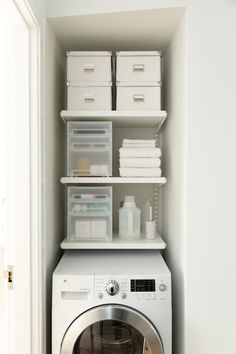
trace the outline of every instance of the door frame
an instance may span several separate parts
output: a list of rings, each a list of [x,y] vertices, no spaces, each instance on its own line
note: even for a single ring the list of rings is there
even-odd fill
[[[30,296],[31,302],[30,307],[31,335],[29,339],[31,343],[31,353],[40,354],[44,353],[43,316],[43,275],[42,252],[43,248],[42,239],[42,160],[42,147],[41,108],[41,91],[42,87],[41,80],[41,27],[36,18],[27,0],[13,0],[16,7],[26,24],[29,30],[29,84],[30,90],[29,94],[30,98],[29,103],[30,127],[30,249]]]

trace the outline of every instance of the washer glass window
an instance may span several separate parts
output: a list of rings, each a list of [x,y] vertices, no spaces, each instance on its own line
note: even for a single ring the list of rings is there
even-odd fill
[[[136,329],[129,325],[120,321],[112,320],[104,320],[96,323],[86,328],[76,341],[73,351],[73,354],[143,354],[144,338]]]

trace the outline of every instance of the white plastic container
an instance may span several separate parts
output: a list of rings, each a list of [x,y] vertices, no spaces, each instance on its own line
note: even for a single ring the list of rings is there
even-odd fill
[[[134,196],[126,196],[125,198],[124,205],[119,210],[119,238],[123,240],[136,240],[140,239],[140,224],[141,212],[139,208],[138,209],[136,205]]]
[[[112,176],[112,122],[67,122],[67,176],[73,177],[80,176]]]
[[[70,110],[112,110],[112,84],[108,82],[103,84],[103,85],[95,83],[85,83],[76,82],[72,83],[67,83],[67,109]]]
[[[111,82],[112,78],[111,61],[111,52],[105,51],[67,51],[67,81],[70,85],[74,82],[98,82],[102,83]]]
[[[141,51],[133,52],[125,51],[116,52],[116,82],[151,82],[156,81],[160,83],[161,81],[161,53],[157,51]]]
[[[68,187],[67,192],[67,239],[73,241],[93,240],[110,241],[112,238],[112,187]]]
[[[161,89],[160,85],[156,82],[152,83],[144,82],[142,86],[138,83],[126,83],[117,83],[117,89],[116,110],[137,110],[135,111],[143,110],[161,110]]]

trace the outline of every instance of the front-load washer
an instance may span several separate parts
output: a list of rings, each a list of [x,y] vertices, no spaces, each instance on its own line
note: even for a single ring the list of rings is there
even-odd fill
[[[172,316],[171,303],[171,275],[159,251],[118,250],[100,251],[70,251],[65,252],[53,275],[52,329],[52,354],[171,354],[171,321]]]

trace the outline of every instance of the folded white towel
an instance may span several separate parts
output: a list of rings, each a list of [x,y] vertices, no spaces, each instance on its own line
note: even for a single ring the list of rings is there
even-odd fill
[[[160,148],[142,148],[138,149],[132,148],[123,148],[123,147],[119,149],[120,157],[159,157],[161,156],[161,152]]]
[[[123,139],[123,144],[154,144],[155,146],[156,140],[151,140],[135,139]]]
[[[120,176],[123,177],[160,177],[161,175],[161,169],[159,168],[121,168],[119,169],[120,173]]]
[[[155,144],[129,144],[123,143],[122,147],[130,149],[128,148],[155,148]]]
[[[161,162],[160,158],[139,158],[133,157],[135,158],[120,158],[120,167],[141,167],[139,168],[149,167],[153,168],[156,167],[160,167],[161,163]]]

